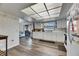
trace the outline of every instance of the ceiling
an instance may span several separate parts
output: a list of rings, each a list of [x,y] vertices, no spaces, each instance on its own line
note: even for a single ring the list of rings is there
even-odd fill
[[[35,19],[33,20],[40,21],[46,21],[55,20],[55,19],[60,17],[60,14],[62,16],[66,14],[66,13],[70,7],[71,4],[62,3],[64,4],[60,3],[38,3],[40,4],[32,3],[0,3],[0,12],[2,12],[10,14],[15,16],[18,17],[22,18],[26,20],[29,19],[30,20],[32,19],[27,16],[29,16],[33,18]],[[69,8],[68,9],[68,7],[69,7]],[[62,11],[62,12],[61,13],[61,11]]]
[[[21,12],[21,10],[29,6],[35,4],[33,3],[0,3],[0,12],[2,12],[10,14],[18,17],[22,17],[26,16],[26,14]]]
[[[40,3],[32,5],[27,8],[23,9],[22,12],[23,12],[27,15],[37,20],[38,21],[42,20],[43,21],[48,21],[45,19],[53,18],[51,19],[55,18],[54,19],[57,17],[59,17],[61,11],[62,5],[62,3]]]

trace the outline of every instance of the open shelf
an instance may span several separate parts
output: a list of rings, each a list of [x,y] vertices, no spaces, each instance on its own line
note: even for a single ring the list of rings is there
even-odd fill
[[[0,35],[0,40],[4,40],[5,38],[6,42],[4,43],[6,43],[5,47],[6,45],[5,49],[6,49],[5,51],[2,51],[0,48],[0,56],[7,56],[7,46],[8,44],[7,45],[7,40],[8,36]]]
[[[1,50],[0,51],[0,56],[5,56],[6,54],[6,52]]]

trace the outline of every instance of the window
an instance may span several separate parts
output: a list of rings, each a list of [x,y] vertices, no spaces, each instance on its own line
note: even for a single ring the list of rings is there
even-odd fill
[[[52,21],[54,22],[50,22],[44,23],[44,31],[53,31],[55,29],[57,25],[56,26],[56,21]]]

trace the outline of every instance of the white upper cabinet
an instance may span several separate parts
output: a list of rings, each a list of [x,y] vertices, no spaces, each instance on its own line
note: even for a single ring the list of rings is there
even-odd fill
[[[66,20],[58,20],[57,23],[57,28],[66,28]]]

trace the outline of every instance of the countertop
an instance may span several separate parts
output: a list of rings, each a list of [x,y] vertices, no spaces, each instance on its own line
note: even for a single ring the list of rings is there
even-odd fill
[[[0,40],[5,39],[7,39],[8,36],[2,35],[0,35]]]
[[[73,36],[78,37],[79,37],[79,34],[72,34]]]

